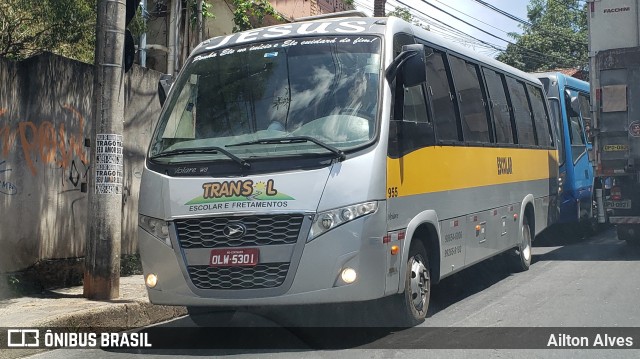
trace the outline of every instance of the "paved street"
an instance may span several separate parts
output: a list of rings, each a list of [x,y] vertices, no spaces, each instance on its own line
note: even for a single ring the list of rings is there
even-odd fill
[[[137,354],[142,357],[164,357],[168,355],[192,358],[210,355],[230,355],[246,357],[289,357],[293,358],[340,357],[376,358],[381,357],[424,357],[426,350],[404,349],[419,347],[406,335],[425,334],[432,327],[470,327],[474,328],[497,327],[631,327],[640,324],[640,307],[636,304],[640,293],[640,251],[615,238],[612,229],[586,240],[568,242],[540,241],[534,249],[534,262],[529,272],[510,274],[499,259],[488,261],[447,279],[434,289],[429,317],[419,331],[399,333],[372,331],[371,337],[359,338],[350,350],[313,351],[308,348],[314,347],[313,330],[297,330],[280,327],[294,325],[343,325],[347,315],[358,320],[367,315],[381,314],[370,310],[357,312],[354,307],[295,308],[284,311],[270,311],[262,313],[273,320],[254,314],[240,313],[233,318],[232,325],[238,327],[273,326],[274,336],[286,343],[285,347],[296,349],[242,350],[127,350],[57,350],[38,355],[38,359],[69,358],[114,358]],[[511,350],[466,350],[429,350],[428,353],[439,357],[465,357],[471,355],[498,357],[637,357],[639,350]],[[188,316],[160,325],[164,327],[189,328],[195,326]],[[186,348],[195,346],[202,337],[195,336],[194,342],[182,344]],[[241,340],[251,347],[252,341],[261,339],[249,336]]]

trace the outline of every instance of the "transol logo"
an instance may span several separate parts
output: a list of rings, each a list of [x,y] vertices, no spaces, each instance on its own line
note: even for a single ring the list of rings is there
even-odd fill
[[[202,196],[197,197],[184,204],[187,205],[220,202],[249,201],[278,201],[294,200],[294,198],[276,190],[273,178],[266,181],[268,182],[258,182],[256,183],[252,180],[245,180],[214,182],[207,182],[202,185],[203,192]]]

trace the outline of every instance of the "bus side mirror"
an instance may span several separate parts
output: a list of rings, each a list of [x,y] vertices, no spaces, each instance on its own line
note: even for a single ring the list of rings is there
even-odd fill
[[[389,82],[392,82],[398,75],[400,72],[400,80],[405,87],[411,87],[416,86],[426,81],[426,69],[425,65],[426,61],[425,56],[425,47],[420,44],[411,44],[402,46],[402,51],[393,61],[386,70],[386,77]]]
[[[158,84],[158,95],[161,107],[162,107],[166,99],[174,80],[173,76],[168,74],[163,74],[160,78]]]

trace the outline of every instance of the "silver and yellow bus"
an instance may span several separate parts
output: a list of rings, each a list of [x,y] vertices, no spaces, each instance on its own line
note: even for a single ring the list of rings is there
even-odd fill
[[[531,264],[531,240],[557,216],[558,155],[541,82],[534,77],[451,43],[427,31],[396,18],[341,17],[319,19],[252,30],[207,40],[194,50],[169,91],[148,152],[141,187],[139,209],[139,247],[151,303],[187,306],[192,313],[216,308],[351,302],[382,298],[405,324],[414,325],[425,319],[432,285],[474,263],[508,251],[516,270],[527,270]]]

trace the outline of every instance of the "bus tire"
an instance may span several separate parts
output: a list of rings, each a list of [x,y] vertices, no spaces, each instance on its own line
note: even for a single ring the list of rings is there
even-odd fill
[[[230,309],[228,310],[223,310],[215,308],[203,307],[187,307],[187,311],[191,320],[199,327],[227,327],[231,322],[237,310]]]
[[[531,252],[532,244],[532,233],[527,216],[523,216],[523,223],[521,231],[520,242],[518,246],[514,251],[512,255],[511,260],[512,267],[515,272],[520,272],[527,271],[531,264],[532,256]]]
[[[421,323],[425,320],[429,305],[431,284],[430,269],[427,254],[423,245],[420,241],[414,240],[410,245],[403,293],[398,294],[394,296],[395,306],[399,315],[397,324],[402,327],[411,327]]]

